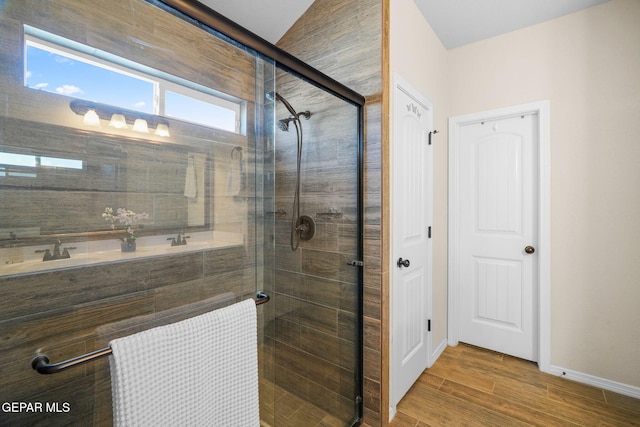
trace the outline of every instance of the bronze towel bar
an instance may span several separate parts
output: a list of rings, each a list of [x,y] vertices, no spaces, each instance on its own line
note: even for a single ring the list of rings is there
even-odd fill
[[[31,365],[34,370],[41,374],[53,374],[74,366],[112,354],[112,351],[110,347],[106,347],[77,357],[50,365],[48,356],[44,354],[39,354],[32,360]],[[257,293],[255,302],[257,306],[267,302],[271,299],[266,293],[261,292]]]

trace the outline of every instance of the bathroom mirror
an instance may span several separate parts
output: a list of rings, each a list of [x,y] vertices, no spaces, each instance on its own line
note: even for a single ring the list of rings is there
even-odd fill
[[[101,216],[106,208],[123,208],[140,214],[145,213],[149,216],[136,224],[136,231],[141,234],[172,233],[181,230],[208,229],[208,212],[211,178],[207,173],[212,149],[173,143],[160,143],[101,132],[93,132],[69,127],[11,118],[0,118],[3,135],[0,147],[0,187],[3,203],[0,207],[0,240],[40,236],[86,234],[91,232],[91,238],[113,238],[111,223]],[[116,224],[118,229],[124,228],[122,224]]]
[[[247,225],[242,220],[253,185],[246,177],[253,154],[248,151],[247,127],[255,123],[255,62],[249,54],[233,69],[223,64],[229,49],[222,41],[212,40],[212,50],[205,56],[194,46],[182,46],[167,61],[162,53],[163,37],[141,46],[136,38],[79,37],[62,24],[52,33],[49,28],[15,21],[11,28],[16,37],[6,43],[17,53],[4,64],[0,86],[7,107],[0,117],[0,192],[3,202],[0,208],[0,248],[50,243],[54,239],[69,242],[121,238],[127,224],[106,222],[103,214],[109,207],[114,215],[119,207],[143,216],[135,225],[136,236],[173,235],[181,232],[208,231],[245,234]],[[200,35],[200,30],[185,24],[184,30]],[[197,66],[204,60],[208,66]]]

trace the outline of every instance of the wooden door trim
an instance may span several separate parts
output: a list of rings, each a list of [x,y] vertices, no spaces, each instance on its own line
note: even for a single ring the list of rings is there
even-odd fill
[[[541,371],[550,372],[550,330],[550,195],[550,115],[549,102],[545,100],[536,102],[449,118],[449,154],[448,257],[448,345],[458,345],[459,269],[460,230],[459,203],[459,164],[460,126],[492,119],[500,119],[525,114],[538,114],[538,183],[538,249],[538,304],[537,311],[538,333],[538,364]]]

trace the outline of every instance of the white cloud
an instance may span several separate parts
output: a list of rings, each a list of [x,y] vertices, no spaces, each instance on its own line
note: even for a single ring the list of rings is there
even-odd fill
[[[33,86],[33,88],[38,89],[42,89],[48,86],[48,83],[46,83],[42,82],[44,83],[39,83]]]
[[[70,59],[69,58],[57,55],[55,57],[55,62],[60,63],[71,63],[74,62]]]
[[[79,88],[75,86],[71,85],[63,85],[63,86],[56,88],[56,92],[65,95],[73,95],[79,93],[83,93],[83,91]]]
[[[134,106],[135,107],[139,108],[145,106],[145,102],[143,101],[142,101],[135,103]]]

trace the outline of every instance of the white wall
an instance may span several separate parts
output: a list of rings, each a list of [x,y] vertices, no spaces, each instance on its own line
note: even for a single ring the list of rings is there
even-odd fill
[[[640,0],[616,0],[544,23],[445,52],[411,0],[393,0],[391,8],[391,71],[396,70],[435,101],[437,127],[444,131],[446,117],[493,109],[545,99],[551,102],[551,364],[596,377],[640,388],[640,190]],[[443,212],[446,202],[446,158],[444,132],[437,143],[436,198],[436,217],[440,224],[446,224]],[[445,264],[437,268],[438,293],[446,277],[446,244],[438,240],[436,262]]]
[[[640,57],[640,2],[636,0],[615,0],[605,4],[532,27],[449,51],[451,116],[544,99],[551,100],[551,364],[594,376],[640,387],[640,252],[637,248],[640,237]]]

